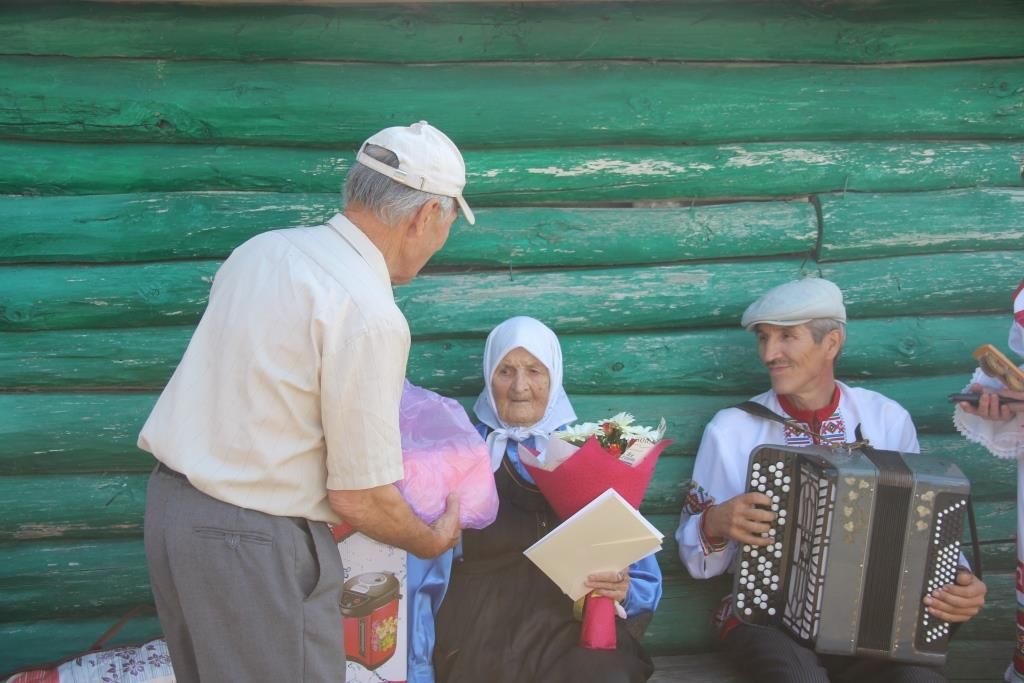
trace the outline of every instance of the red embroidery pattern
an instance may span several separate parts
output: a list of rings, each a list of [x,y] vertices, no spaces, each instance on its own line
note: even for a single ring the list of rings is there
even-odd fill
[[[700,485],[693,481],[688,483],[688,490],[682,508],[684,513],[691,516],[703,513],[706,509],[714,504],[714,498],[707,493]]]

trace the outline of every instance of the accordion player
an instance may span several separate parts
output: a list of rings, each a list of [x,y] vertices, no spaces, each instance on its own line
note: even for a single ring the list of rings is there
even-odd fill
[[[777,515],[767,535],[773,539],[766,547],[742,546],[734,573],[733,609],[738,618],[750,624],[773,624],[819,653],[875,657],[928,665],[944,664],[951,625],[930,615],[922,602],[924,596],[956,579],[964,518],[969,501],[970,483],[953,463],[941,458],[870,449],[853,450],[765,445],[754,449],[748,465],[747,491],[767,494]]]

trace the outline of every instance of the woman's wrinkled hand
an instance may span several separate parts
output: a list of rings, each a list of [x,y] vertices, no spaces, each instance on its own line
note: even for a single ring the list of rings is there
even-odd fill
[[[586,581],[585,585],[599,596],[610,598],[624,604],[628,594],[630,578],[628,569],[621,572],[600,572],[589,575]]]

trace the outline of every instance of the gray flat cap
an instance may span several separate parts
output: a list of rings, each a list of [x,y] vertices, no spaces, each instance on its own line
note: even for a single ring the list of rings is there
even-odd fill
[[[749,306],[742,316],[741,325],[749,331],[756,325],[763,323],[786,326],[803,324],[815,319],[830,319],[841,323],[846,323],[846,313],[841,290],[833,282],[820,278],[805,278],[780,285],[770,290]]]

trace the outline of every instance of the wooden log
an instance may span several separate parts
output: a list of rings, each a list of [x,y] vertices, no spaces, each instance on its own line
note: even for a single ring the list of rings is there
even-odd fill
[[[581,266],[637,264],[751,256],[763,257],[814,251],[819,228],[815,208],[805,200],[774,202],[753,202],[683,208],[577,209],[551,208],[480,209],[475,226],[457,220],[446,246],[432,259],[432,266],[546,267],[570,264]],[[99,263],[226,257],[236,246],[255,234],[282,227],[320,224],[338,210],[339,198],[336,194],[192,192],[52,197],[0,196],[0,263],[77,261]]]
[[[0,478],[0,499],[6,514],[0,522],[0,541],[40,539],[83,539],[133,537],[141,534],[148,472],[112,474],[11,475]],[[1012,468],[1004,463],[999,463],[982,448],[965,443],[958,435],[924,437],[923,452],[948,457],[960,466],[971,479],[979,521],[979,539],[987,541],[1007,540],[1015,535],[1013,508],[1015,492],[1008,480],[999,478]],[[693,457],[666,456],[659,462],[656,474],[641,509],[645,514],[657,517],[667,524],[666,533],[672,532],[683,501],[685,485],[692,470]]]
[[[565,363],[564,385],[571,396],[580,393],[628,394],[635,393],[753,393],[764,385],[764,371],[757,355],[754,336],[737,327],[677,331],[560,335]],[[18,333],[0,333],[0,388],[55,391],[107,389],[161,389],[177,365],[193,332],[193,327],[170,327]],[[1008,322],[1004,314],[866,319],[853,321],[838,369],[839,377],[863,379],[961,373],[968,376],[975,366],[971,352],[979,345],[1004,338]],[[414,341],[406,374],[413,383],[447,395],[474,394],[482,390],[483,335]]]
[[[156,399],[156,395],[135,393],[125,394],[102,393],[92,394],[9,394],[0,394],[0,475],[23,474],[51,474],[117,471],[122,472],[146,472],[152,469],[154,460],[136,447],[137,436]]]
[[[63,619],[45,620],[33,618],[23,622],[0,623],[0,659],[5,671],[55,661],[87,651],[107,630],[115,625],[123,615],[123,611],[86,619]],[[160,624],[156,616],[149,615],[130,620],[111,640],[107,647],[142,644],[162,635]]]
[[[0,269],[0,330],[51,329],[78,327],[118,326],[134,319],[138,327],[159,320],[168,323],[194,323],[204,310],[210,286],[220,262],[193,261],[177,263],[155,263],[129,266],[45,267],[14,266]],[[64,292],[68,299],[65,305],[54,307],[56,292]],[[95,325],[103,321],[121,324]]]
[[[997,251],[966,254],[943,254],[819,264],[820,276],[835,282],[844,292],[848,315],[855,317],[872,317],[978,311],[1006,312],[1007,308],[1007,291],[1012,292],[1020,278],[1019,252]],[[980,274],[999,282],[1002,290],[980,283]],[[955,280],[957,287],[949,287]]]
[[[524,313],[523,301],[560,332],[592,332],[734,324],[756,293],[805,274],[819,274],[836,282],[845,292],[850,317],[877,317],[1005,310],[1005,296],[1020,280],[1019,260],[1014,251],[928,255],[818,265],[794,259],[743,261],[630,268],[578,269],[554,271],[495,272],[424,275],[396,291],[397,300],[416,336],[486,333],[505,318]],[[11,266],[0,268],[0,332],[57,329],[133,327],[193,324],[205,308],[209,287],[219,263],[211,260],[114,266]]]
[[[870,62],[968,59],[1023,56],[1018,30],[1024,18],[1019,5],[1011,0],[989,0],[967,5],[951,0],[929,3],[927,21],[921,21],[918,6],[907,0],[879,5],[855,3],[809,7],[799,2],[697,2],[673,3],[631,2],[627,5],[603,2],[525,4],[466,3],[355,5],[340,7],[267,6],[258,8],[136,6],[128,10],[116,5],[83,6],[72,3],[5,6],[0,14],[0,40],[7,54],[55,54],[82,57],[151,57],[232,60],[283,59],[407,62],[614,59]]]
[[[591,63],[510,63],[413,66],[372,64],[179,62],[106,59],[84,60],[43,57],[6,57],[0,60],[0,136],[9,138],[83,141],[357,145],[385,121],[403,123],[424,119],[435,123],[463,147],[616,144],[665,144],[813,139],[982,138],[1009,140],[1024,135],[1024,60],[933,64],[906,69],[871,66],[613,62]]]
[[[152,603],[147,565],[142,539],[136,533],[136,538],[63,542],[26,542],[5,544],[4,553],[6,560],[0,572],[0,622],[12,622],[64,618],[83,618],[126,613],[132,606]]]
[[[141,536],[148,474],[105,474],[0,477],[0,503],[6,511],[0,526],[0,542],[55,538],[76,538],[85,539]]]
[[[828,261],[927,253],[1024,248],[1024,189],[998,188],[903,194],[862,194],[826,195],[819,198],[822,212],[822,237],[819,260]]]
[[[144,472],[152,468],[152,460],[135,446],[137,435],[157,396],[151,394],[135,393],[125,394],[103,393],[82,394],[0,393],[0,475],[55,473],[82,473],[107,471]],[[669,434],[675,441],[668,454],[695,454],[704,426],[716,411],[747,399],[752,392],[742,394],[708,395],[679,394],[645,395],[578,394],[573,396],[573,404],[580,420],[597,420],[625,410],[633,413],[641,424],[656,424],[663,416],[669,425]],[[964,374],[910,379],[858,380],[855,384],[881,392],[908,407],[919,431],[925,434],[947,434],[952,432],[951,409],[945,398],[948,393],[959,390],[965,381]],[[464,395],[459,400],[470,411],[476,397]],[[769,388],[766,381],[760,390]]]
[[[892,192],[983,186],[1011,186],[1019,183],[1024,142],[921,142],[902,140],[889,142],[805,142],[675,146],[543,147],[534,149],[464,150],[468,174],[467,196],[472,206],[580,202],[634,202],[642,200],[693,200],[709,198],[782,197],[834,191]],[[101,194],[224,190],[243,191],[337,193],[354,156],[353,148],[286,148],[262,146],[49,143],[0,140],[0,192],[15,194]]]

